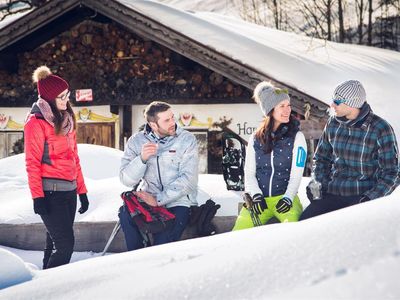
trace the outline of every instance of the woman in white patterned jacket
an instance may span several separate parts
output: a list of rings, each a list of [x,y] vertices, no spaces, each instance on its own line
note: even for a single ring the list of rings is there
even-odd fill
[[[299,129],[299,123],[291,114],[290,98],[287,90],[278,88],[267,82],[260,82],[254,90],[254,99],[260,106],[265,118],[263,122],[254,134],[250,138],[246,151],[245,174],[245,190],[252,198],[254,208],[263,225],[274,216],[281,222],[291,222],[298,221],[303,209],[297,193],[302,177],[307,155],[307,148],[304,135]],[[243,207],[232,230],[238,230],[253,227],[252,219],[247,209]]]

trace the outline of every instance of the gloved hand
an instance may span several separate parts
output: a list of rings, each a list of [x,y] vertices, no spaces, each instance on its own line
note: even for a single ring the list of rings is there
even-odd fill
[[[46,199],[43,197],[37,197],[39,198],[34,198],[33,201],[34,210],[35,214],[43,215],[47,215],[48,213],[48,209],[46,203]]]
[[[307,198],[311,201],[313,201],[313,196],[311,192],[311,190],[309,186],[307,186],[306,189]]]
[[[264,210],[268,208],[267,205],[267,204],[263,196],[263,195],[258,193],[254,195],[252,200],[254,209],[255,212],[260,215]]]
[[[315,180],[311,180],[309,184],[307,185],[306,190],[307,198],[311,201],[320,200],[322,196],[322,188],[321,183],[320,183]]]
[[[89,202],[86,194],[79,194],[79,198],[81,205],[81,206],[78,211],[81,214],[85,213],[88,209],[89,205]]]
[[[292,200],[287,197],[284,197],[278,201],[276,205],[276,209],[278,213],[285,213],[289,211],[293,205]]]
[[[360,198],[358,203],[361,203],[366,202],[371,200],[368,196],[364,195],[362,196],[360,197],[362,198]]]

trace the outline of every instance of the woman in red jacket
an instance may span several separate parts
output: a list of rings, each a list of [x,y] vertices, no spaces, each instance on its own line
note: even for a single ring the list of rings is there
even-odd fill
[[[39,97],[33,106],[24,128],[26,164],[29,186],[33,200],[34,212],[40,215],[47,229],[46,238],[46,246],[44,250],[43,269],[51,268],[69,263],[73,252],[74,242],[73,224],[77,205],[77,193],[82,204],[78,212],[83,213],[87,211],[89,204],[77,150],[76,137],[76,120],[69,101],[70,92],[68,83],[62,78],[52,74],[47,66],[40,66],[33,74],[33,79],[37,86]]]

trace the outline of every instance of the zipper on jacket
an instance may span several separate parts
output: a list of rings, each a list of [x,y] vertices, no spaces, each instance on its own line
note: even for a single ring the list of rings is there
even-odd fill
[[[361,151],[360,161],[361,177],[358,179],[360,180],[364,178],[363,160],[364,151],[366,143],[366,139],[370,129],[370,125],[368,125],[367,130],[364,137],[363,142],[362,153]]]
[[[360,195],[359,188],[359,182],[357,178],[356,183],[357,191],[357,195]]]
[[[163,191],[163,184],[161,178],[160,171],[159,160],[159,156],[157,156],[157,169],[160,182],[161,186],[161,191]]]
[[[271,175],[269,185],[269,197],[273,196],[272,195],[272,188],[274,172],[275,172],[274,167],[273,160],[274,162],[274,152],[272,149],[270,157],[271,159],[270,158],[271,168]]]

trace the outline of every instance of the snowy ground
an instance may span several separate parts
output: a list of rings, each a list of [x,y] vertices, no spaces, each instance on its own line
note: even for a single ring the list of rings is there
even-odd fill
[[[72,299],[107,299],[111,298],[132,299],[237,299],[379,299],[395,299],[400,297],[400,290],[397,283],[400,267],[400,225],[397,221],[400,211],[399,192],[392,196],[298,223],[276,224],[239,232],[226,233],[215,236],[184,241],[137,251],[87,259],[51,270],[39,271],[27,266],[21,275],[31,274],[33,279],[0,291],[0,299]],[[2,265],[9,266],[9,257],[0,254]],[[11,268],[17,269],[15,262]]]
[[[210,237],[188,240],[127,253],[114,254],[101,257],[96,253],[74,253],[71,264],[51,270],[40,270],[42,254],[36,251],[25,251],[0,246],[0,289],[0,299],[108,299],[112,298],[123,299],[232,299],[314,299],[400,299],[400,289],[397,284],[400,273],[400,225],[398,218],[400,211],[400,190],[396,190],[391,196],[298,223],[276,224],[239,232],[232,232]],[[88,184],[91,203],[89,212],[83,216],[78,215],[78,221],[103,221],[116,219],[116,209],[120,204],[118,194],[125,189],[117,180],[120,151],[94,145],[78,145],[85,177]],[[32,205],[26,185],[26,177],[23,164],[24,156],[20,155],[0,160],[0,223],[31,223],[40,221],[32,212]],[[219,215],[233,215],[237,213],[237,203],[240,199],[239,193],[226,191],[221,175],[202,175],[200,179],[201,192],[200,202],[209,197],[206,193],[223,206]],[[305,206],[307,202],[304,192],[308,179],[304,178],[299,193]]]

